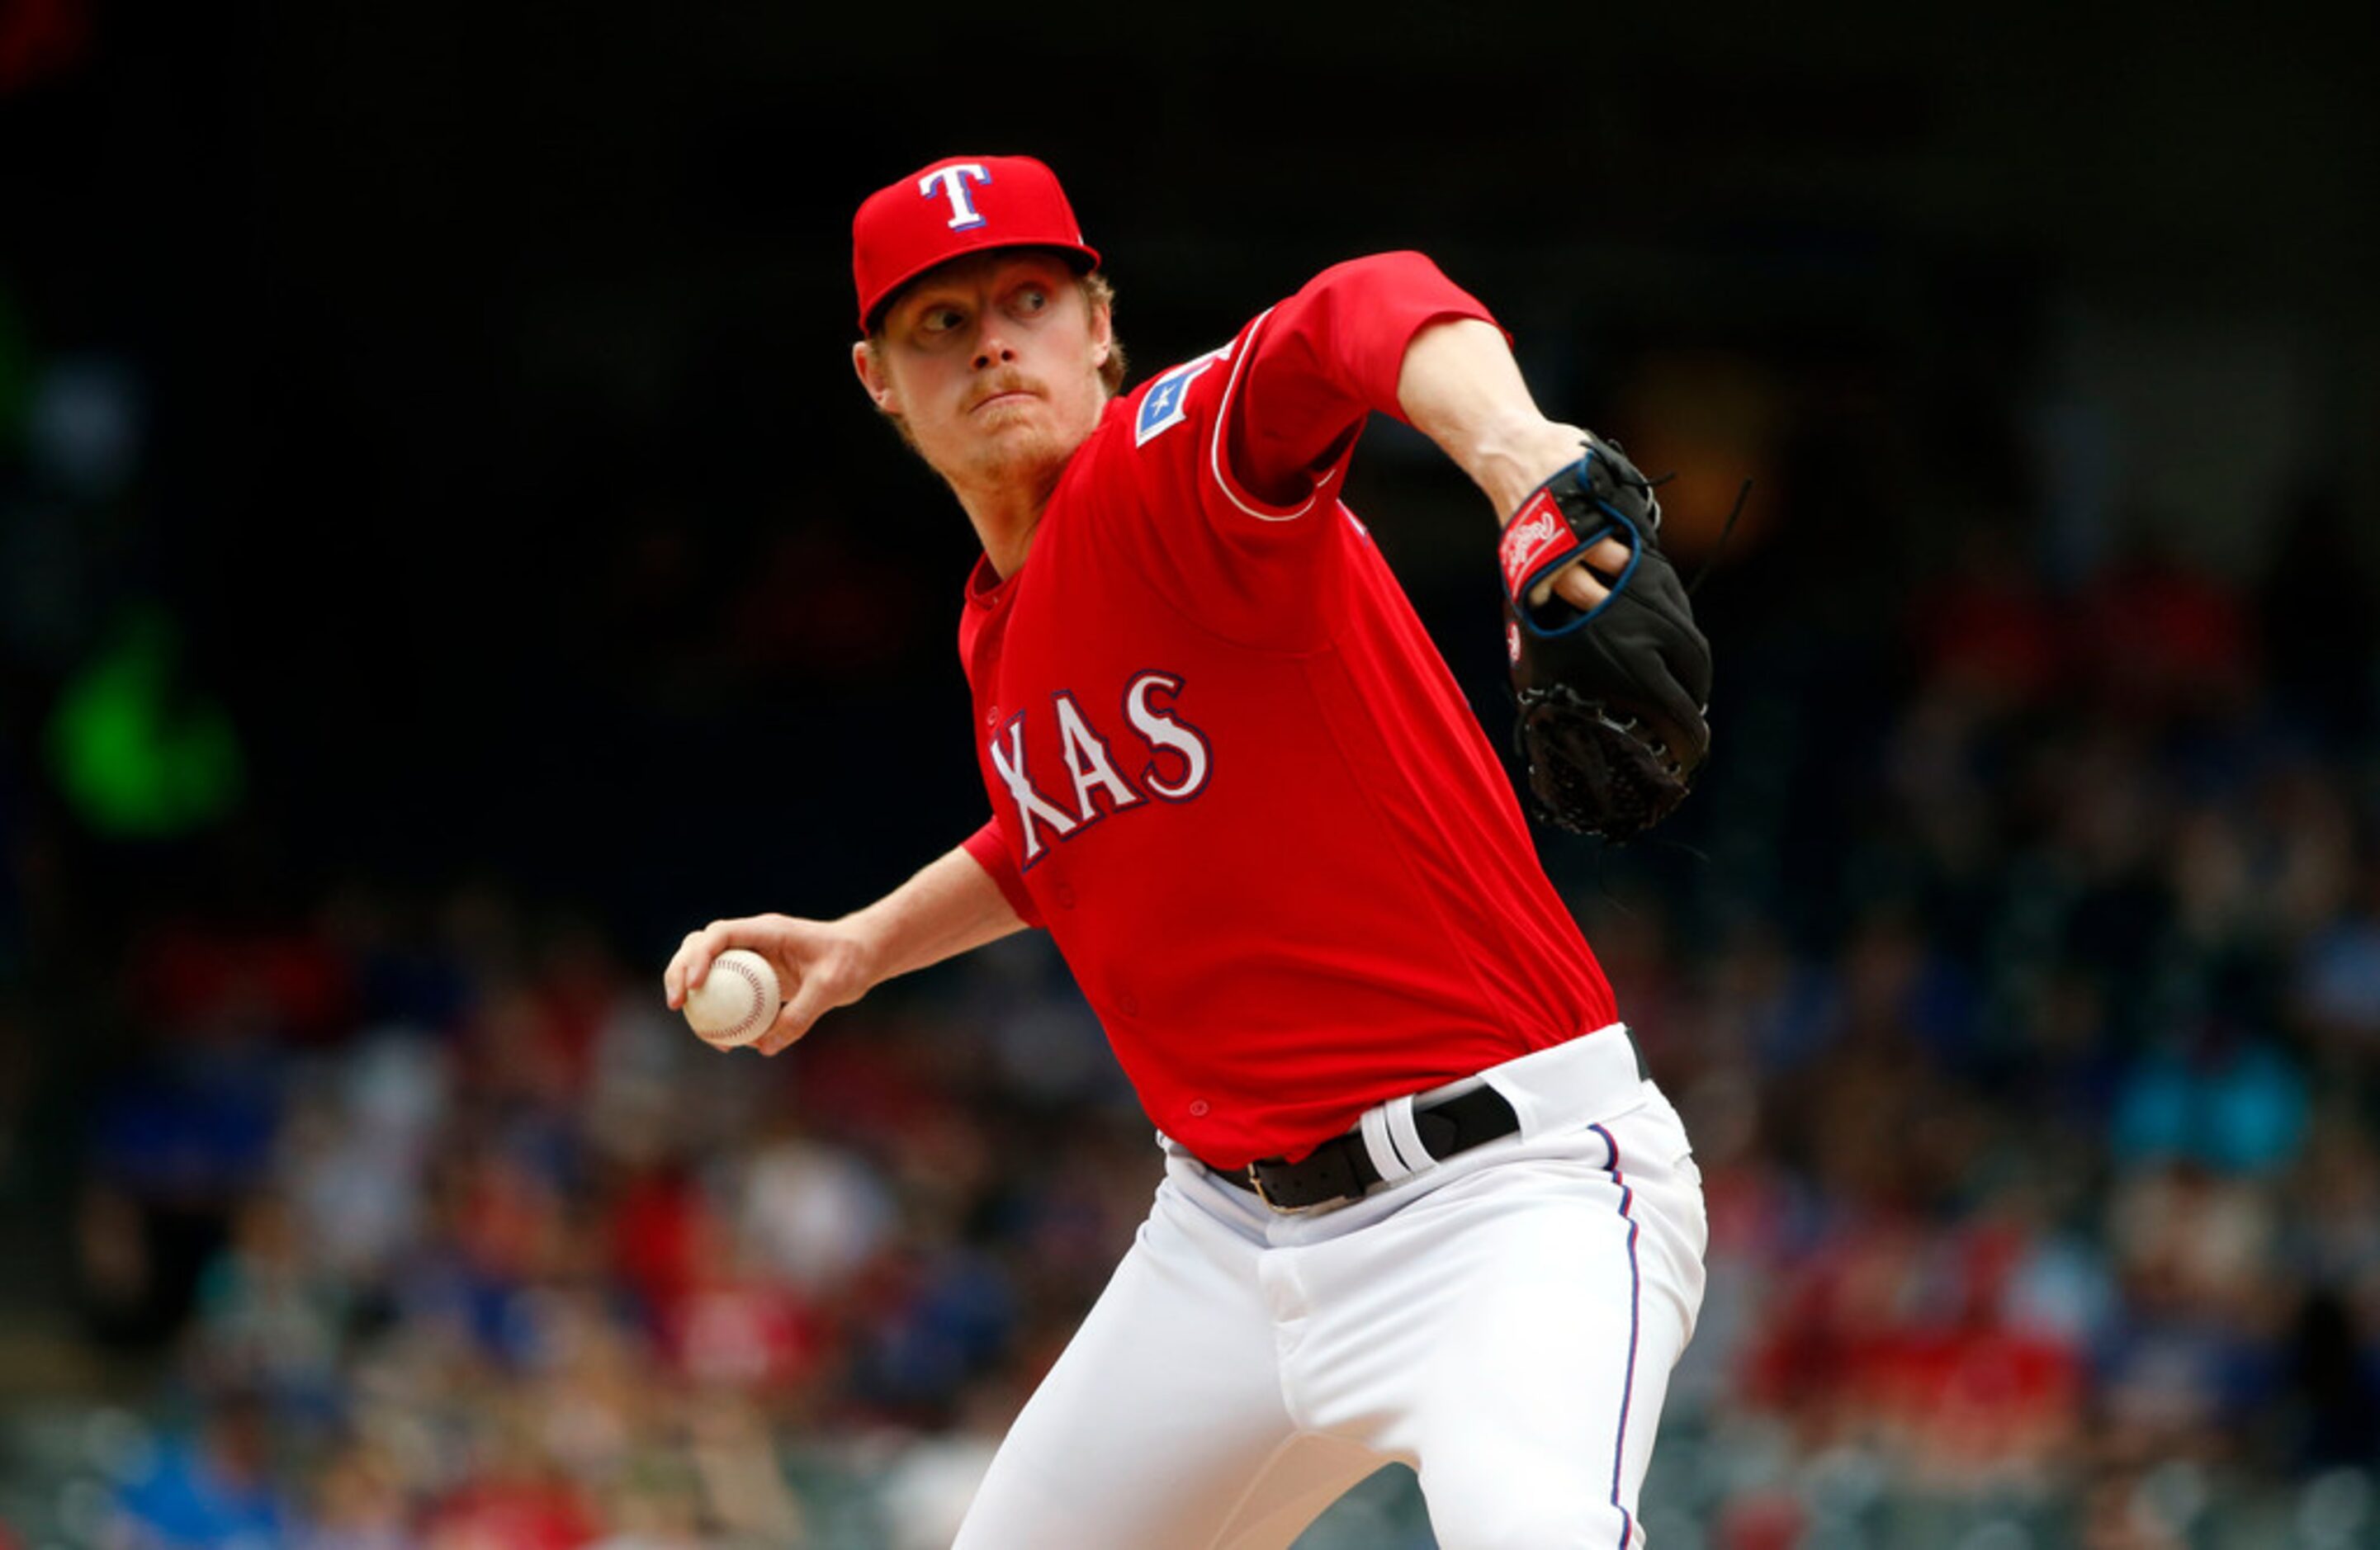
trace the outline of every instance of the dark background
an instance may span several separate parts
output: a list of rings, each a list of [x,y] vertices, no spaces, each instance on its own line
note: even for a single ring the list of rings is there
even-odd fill
[[[1718,448],[1767,481],[1713,600],[1722,644],[1740,606],[1857,629],[1874,555],[1941,552],[1960,519],[2002,526],[2011,552],[2046,547],[2022,505],[2046,461],[2018,394],[2046,399],[2088,327],[2186,351],[2195,398],[2141,436],[2143,454],[2218,467],[2195,508],[2150,503],[2198,482],[2188,468],[2131,469],[2095,520],[2257,565],[2272,550],[2273,514],[2231,503],[2280,484],[2337,499],[2373,489],[2375,122],[2359,74],[2375,29],[2326,6],[1916,18],[1789,15],[1734,24],[1452,7],[1127,11],[1027,19],[929,7],[894,18],[739,9],[83,6],[83,52],[5,100],[6,276],[33,349],[129,361],[143,415],[140,476],[11,589],[70,587],[41,657],[11,677],[11,724],[35,722],[45,681],[128,595],[162,599],[188,629],[189,681],[226,704],[253,758],[244,836],[286,878],[486,866],[595,902],[650,943],[677,921],[761,906],[841,908],[903,875],[975,816],[949,636],[970,538],[951,502],[876,429],[848,379],[848,212],[871,188],[950,149],[1036,151],[1060,169],[1122,292],[1120,324],[1143,372],[1206,347],[1326,261],[1385,247],[1424,247],[1506,320],[1549,408],[1658,444],[1661,425],[1627,398],[1647,358],[1723,351],[1756,380],[1763,445]],[[1430,459],[1400,455],[1357,489],[1451,642],[1490,637],[1458,489]],[[1904,469],[1969,510],[1913,509],[1878,468]],[[2239,401],[2279,381],[2289,406]]]

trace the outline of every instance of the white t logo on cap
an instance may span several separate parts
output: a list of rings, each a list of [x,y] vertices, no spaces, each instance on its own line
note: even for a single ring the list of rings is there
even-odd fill
[[[989,170],[980,163],[957,163],[941,168],[923,176],[919,183],[920,196],[929,199],[934,198],[938,189],[951,203],[953,213],[947,224],[952,230],[963,230],[983,225],[986,218],[972,206],[965,186],[968,179],[986,186],[992,181]]]

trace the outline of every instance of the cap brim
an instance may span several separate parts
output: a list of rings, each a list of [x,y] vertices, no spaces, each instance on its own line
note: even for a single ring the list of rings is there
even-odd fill
[[[859,321],[863,336],[872,336],[880,325],[883,316],[908,286],[938,268],[986,253],[1014,250],[1046,251],[1064,256],[1078,276],[1097,269],[1100,262],[1099,253],[1087,246],[1038,241],[990,243],[960,252],[936,257],[904,272],[887,285]]]

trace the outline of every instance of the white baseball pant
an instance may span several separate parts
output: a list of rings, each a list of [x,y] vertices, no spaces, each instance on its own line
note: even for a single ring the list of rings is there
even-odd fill
[[[1422,1103],[1488,1082],[1514,1105],[1522,1128],[1344,1205],[1286,1217],[1214,1176],[1173,1142],[1149,1217],[1094,1309],[1005,1438],[959,1534],[955,1550],[1252,1550],[1285,1546],[1349,1486],[1391,1460],[1415,1468],[1441,1550],[1633,1550],[1644,1544],[1634,1511],[1672,1366],[1690,1337],[1702,1299],[1706,1226],[1699,1175],[1678,1116],[1614,1026],[1421,1096]]]

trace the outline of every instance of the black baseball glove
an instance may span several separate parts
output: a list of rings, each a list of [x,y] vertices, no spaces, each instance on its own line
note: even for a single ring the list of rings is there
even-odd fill
[[[1662,819],[1682,802],[1707,752],[1711,655],[1676,572],[1657,546],[1661,512],[1651,485],[1614,442],[1588,436],[1584,456],[1535,490],[1506,527],[1500,549],[1506,602],[1508,652],[1519,704],[1516,737],[1536,801],[1549,820],[1575,831],[1623,842]],[[1617,538],[1632,553],[1618,577],[1602,576],[1612,595],[1587,613],[1556,596],[1532,606],[1530,592],[1605,537]]]

